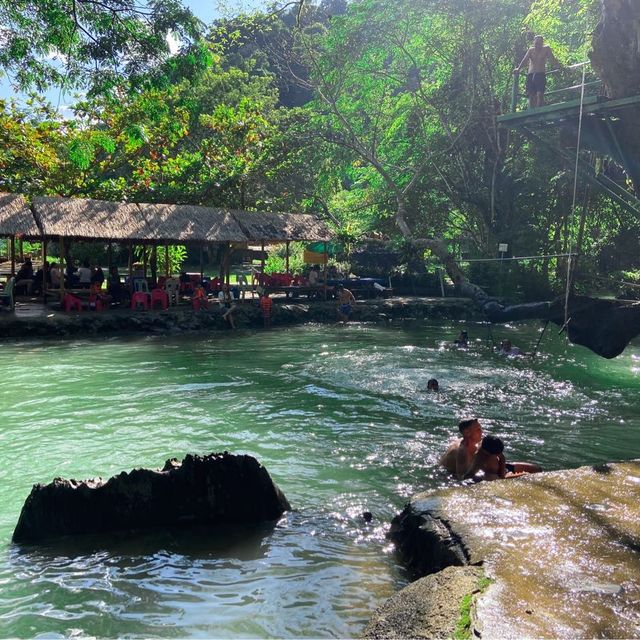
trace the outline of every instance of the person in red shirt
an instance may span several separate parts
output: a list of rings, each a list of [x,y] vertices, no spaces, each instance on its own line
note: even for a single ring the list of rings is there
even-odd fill
[[[263,318],[264,328],[269,328],[271,325],[271,315],[273,302],[269,295],[268,291],[264,291],[260,299],[260,306],[262,313]]]

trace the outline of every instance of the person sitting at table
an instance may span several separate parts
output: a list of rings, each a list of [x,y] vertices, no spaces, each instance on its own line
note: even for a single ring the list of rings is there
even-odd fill
[[[309,273],[308,280],[308,285],[314,287],[320,285],[320,265],[314,265]]]
[[[34,276],[32,263],[30,258],[27,258],[18,271],[15,277],[15,287],[16,289],[24,287],[26,295],[31,295],[34,281],[33,282]]]
[[[35,295],[41,295],[43,288],[43,279],[45,282],[47,287],[51,285],[50,267],[50,263],[45,262],[43,266],[39,268],[34,277],[33,282],[32,293]]]
[[[61,276],[62,276],[60,267],[58,263],[53,263],[50,268],[50,280],[52,288],[60,288]]]
[[[235,329],[234,311],[238,308],[234,303],[235,298],[233,293],[230,289],[228,283],[224,283],[221,290],[218,295],[218,299],[221,311],[222,311],[222,318],[227,321],[232,329]]]
[[[81,266],[77,270],[76,275],[78,279],[78,284],[80,288],[89,288],[91,283],[92,272],[88,260],[84,260]]]
[[[125,302],[128,296],[128,291],[123,285],[120,279],[120,275],[117,266],[113,265],[109,271],[109,276],[107,286],[107,292],[112,302],[119,304]]]
[[[342,274],[338,271],[337,265],[333,264],[329,266],[327,273],[327,279],[330,280],[337,280],[342,278]]]
[[[92,270],[90,281],[90,285],[99,285],[98,289],[102,288],[103,283],[105,278],[103,270],[100,266],[95,266]]]

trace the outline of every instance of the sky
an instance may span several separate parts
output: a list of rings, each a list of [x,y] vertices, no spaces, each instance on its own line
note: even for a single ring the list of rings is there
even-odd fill
[[[223,2],[219,0],[182,0],[183,4],[192,10],[195,16],[207,24],[224,15],[226,16],[262,7],[266,4],[264,0],[227,0]],[[62,94],[58,88],[52,88],[46,92],[45,96],[51,104],[64,114],[66,105],[72,100],[71,96]],[[12,88],[7,78],[3,76],[0,80],[0,99],[5,99],[13,97],[22,102],[25,98],[24,94],[18,93]]]

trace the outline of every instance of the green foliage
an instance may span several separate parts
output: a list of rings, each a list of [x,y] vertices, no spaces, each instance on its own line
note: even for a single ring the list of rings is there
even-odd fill
[[[71,87],[87,87],[93,92],[109,92],[119,85],[123,76],[132,78],[140,77],[170,54],[166,37],[169,33],[186,44],[199,38],[201,27],[199,21],[177,0],[155,0],[150,3],[137,3],[130,0],[0,0],[0,22],[3,32],[3,45],[0,49],[0,66],[10,73],[12,80],[22,88],[34,87],[40,90],[52,85]]]

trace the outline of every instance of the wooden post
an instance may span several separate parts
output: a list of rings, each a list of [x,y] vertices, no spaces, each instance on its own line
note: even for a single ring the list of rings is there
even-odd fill
[[[66,267],[62,267],[65,263],[65,251],[64,238],[60,236],[59,241],[59,248],[61,269],[60,282],[60,301],[64,297],[65,283],[65,279]]]
[[[202,244],[200,244],[199,249],[200,273],[200,280],[202,281],[204,273],[203,274],[204,269],[203,260],[204,259],[203,254],[203,248]]]
[[[150,265],[150,273],[152,281],[152,285],[155,287],[157,284],[157,245],[153,244],[151,248]]]
[[[517,107],[518,99],[519,78],[520,76],[519,72],[514,72],[513,77],[512,91],[511,100],[511,113],[515,112]]]
[[[15,276],[15,236],[11,236],[10,239],[10,244],[11,264],[11,277]]]
[[[169,245],[165,243],[165,274],[166,278],[169,278],[170,273],[169,254]]]
[[[328,258],[327,243],[326,240],[323,244],[323,258],[324,262],[323,267],[324,294],[324,300],[326,301],[328,296],[327,293],[327,266]]]
[[[265,246],[264,242],[265,241],[261,242],[261,279],[260,286],[264,288],[263,284],[265,280],[265,256],[264,254],[265,250]]]
[[[132,284],[133,266],[133,255],[134,247],[133,242],[130,242],[129,247],[128,267],[129,287],[132,288],[133,282]]]
[[[108,262],[107,266],[108,268],[108,273],[112,272],[111,271],[112,264],[113,260],[112,243],[110,241],[108,244],[108,250],[107,254]]]
[[[43,277],[42,288],[43,298],[43,302],[46,306],[47,296],[47,270],[46,266],[47,260],[46,244],[47,242],[44,237],[42,240],[41,252],[42,252]]]
[[[20,260],[22,264],[24,261],[24,241],[21,237],[19,240],[19,250]]]
[[[147,246],[142,244],[143,248],[143,276],[146,280],[147,274],[147,263],[148,265],[147,258]]]
[[[290,253],[290,242],[288,239],[286,242],[286,273],[289,273]]]

